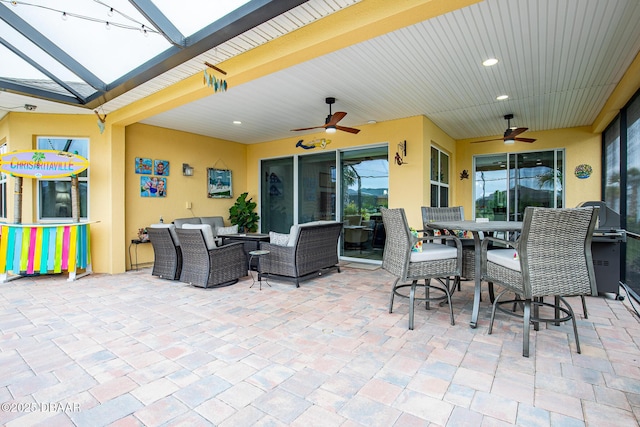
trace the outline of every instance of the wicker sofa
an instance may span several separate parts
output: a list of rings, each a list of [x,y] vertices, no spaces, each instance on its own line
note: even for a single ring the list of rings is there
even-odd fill
[[[262,242],[260,248],[271,252],[262,259],[262,271],[270,276],[280,276],[294,279],[298,288],[300,281],[319,275],[324,271],[331,268],[336,268],[340,272],[338,261],[338,241],[342,228],[342,223],[333,221],[320,221],[292,226],[289,236],[271,232],[271,243]]]

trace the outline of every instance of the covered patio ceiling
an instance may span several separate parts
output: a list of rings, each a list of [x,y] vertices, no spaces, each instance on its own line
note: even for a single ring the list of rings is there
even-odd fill
[[[143,123],[244,143],[254,143],[301,135],[289,129],[323,124],[328,108],[325,97],[337,97],[333,110],[348,112],[341,125],[356,127],[375,121],[379,122],[423,114],[454,139],[501,135],[507,125],[502,116],[513,112],[515,126],[528,127],[529,132],[561,128],[592,125],[603,106],[640,51],[640,3],[636,0],[488,0],[477,2],[450,2],[450,12],[406,26],[399,22],[397,30],[328,53],[187,104],[143,119]],[[181,35],[191,34],[178,23],[179,13],[165,9],[161,0],[111,1],[157,34],[150,31],[147,38],[136,28],[138,38],[162,41],[166,49],[112,80],[99,74],[118,64],[118,57],[92,73],[100,82],[74,81],[61,76],[60,81],[76,91],[74,103],[28,89],[25,77],[8,76],[14,68],[0,67],[0,115],[35,104],[37,113],[93,114],[94,109],[108,114],[203,71],[205,61],[216,65],[314,23],[340,13],[339,24],[324,27],[324,31],[343,31],[338,25],[358,25],[358,18],[365,8],[384,4],[379,0],[249,1],[218,22],[209,16],[194,33],[204,42],[180,49],[176,44],[189,43],[190,37],[171,36],[176,28]],[[11,14],[19,16],[28,26],[45,34],[72,23],[72,16],[62,22],[60,13],[43,23],[20,11],[28,6],[0,0],[0,16],[5,22]],[[88,51],[69,54],[80,65],[94,51],[103,52],[104,44],[98,42],[107,24],[86,21],[94,28],[71,40],[95,39]],[[184,6],[181,12],[190,17],[206,16],[204,12]],[[132,43],[117,46],[116,54],[135,50]],[[492,56],[500,61],[492,67],[484,67],[481,62]],[[133,31],[113,27],[108,33],[126,32],[131,40]],[[431,4],[442,8],[442,0],[410,2]],[[104,10],[108,2],[94,1]],[[508,95],[507,100],[496,100],[498,95]],[[1,24],[1,35],[9,24]],[[471,4],[455,10],[462,3]]]

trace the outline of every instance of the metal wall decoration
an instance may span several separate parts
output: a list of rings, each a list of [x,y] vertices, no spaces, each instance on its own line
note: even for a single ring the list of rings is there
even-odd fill
[[[296,144],[295,146],[298,147],[305,149],[313,149],[317,147],[322,147],[320,148],[325,149],[327,145],[331,143],[331,139],[321,138],[317,138],[305,144],[303,139],[299,140]]]
[[[397,147],[397,151],[395,155],[395,159],[396,163],[400,166],[408,163],[403,160],[406,156],[406,140],[400,143],[399,143]]]
[[[581,164],[575,167],[574,175],[580,179],[585,179],[590,177],[593,171],[592,167],[590,165],[586,164]]]

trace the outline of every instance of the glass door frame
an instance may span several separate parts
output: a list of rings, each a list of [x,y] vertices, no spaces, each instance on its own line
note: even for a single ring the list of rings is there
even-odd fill
[[[300,188],[299,159],[302,157],[333,152],[335,161],[336,173],[336,177],[335,188],[336,192],[335,213],[336,221],[344,221],[343,214],[343,201],[341,196],[342,192],[342,175],[339,171],[341,153],[347,152],[364,150],[383,147],[387,149],[387,160],[389,164],[389,143],[385,142],[332,150],[325,150],[318,152],[314,152],[294,153],[290,155],[279,156],[260,158],[258,161],[259,173],[259,177],[263,176],[262,166],[264,161],[280,159],[292,158],[293,162],[293,204],[292,208],[293,214],[293,224],[299,224],[300,209],[299,208],[299,192]],[[270,231],[263,228],[262,219],[262,192],[264,189],[264,183],[262,179],[259,179],[258,191],[259,195],[258,200],[258,210],[261,216],[260,225],[260,229],[262,233],[267,233]],[[340,255],[340,260],[351,261],[356,261],[366,263],[381,264],[381,260],[374,260],[365,258],[351,257]],[[338,245],[343,246],[342,235]]]

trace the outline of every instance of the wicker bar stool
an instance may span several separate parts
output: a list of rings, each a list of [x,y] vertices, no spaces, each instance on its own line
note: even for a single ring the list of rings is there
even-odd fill
[[[581,352],[574,312],[565,298],[573,296],[598,295],[591,251],[591,241],[599,208],[592,207],[561,209],[526,207],[524,215],[522,233],[516,242],[487,237],[483,240],[482,255],[482,279],[501,285],[505,289],[500,292],[493,303],[490,324],[488,333],[492,333],[496,310],[503,304],[513,307],[522,304],[524,313],[514,310],[500,309],[501,312],[522,318],[523,322],[523,357],[529,357],[530,350],[529,339],[531,322],[538,331],[539,322],[555,323],[572,320],[577,352]],[[490,242],[499,243],[508,249],[487,250]],[[505,292],[515,292],[516,298],[506,301],[500,301]],[[540,309],[545,307],[553,309],[553,318],[547,313],[540,314]],[[554,303],[544,302],[543,297],[554,297]]]
[[[451,299],[451,294],[460,279],[462,260],[462,244],[456,236],[444,236],[436,238],[455,242],[455,246],[451,246],[432,243],[422,243],[422,252],[415,252],[411,250],[418,241],[428,242],[434,240],[433,235],[419,238],[412,235],[403,208],[390,209],[380,208],[386,233],[386,241],[383,256],[382,268],[396,277],[391,293],[389,307],[389,314],[393,311],[394,296],[409,297],[409,330],[414,329],[414,303],[416,299],[425,301],[428,310],[430,301],[447,301],[450,313],[451,325],[455,324]],[[416,290],[419,280],[424,280],[424,297],[416,297]],[[441,295],[430,297],[430,289],[441,292]],[[404,287],[409,287],[409,294],[401,292]],[[432,279],[436,279],[432,285]]]

